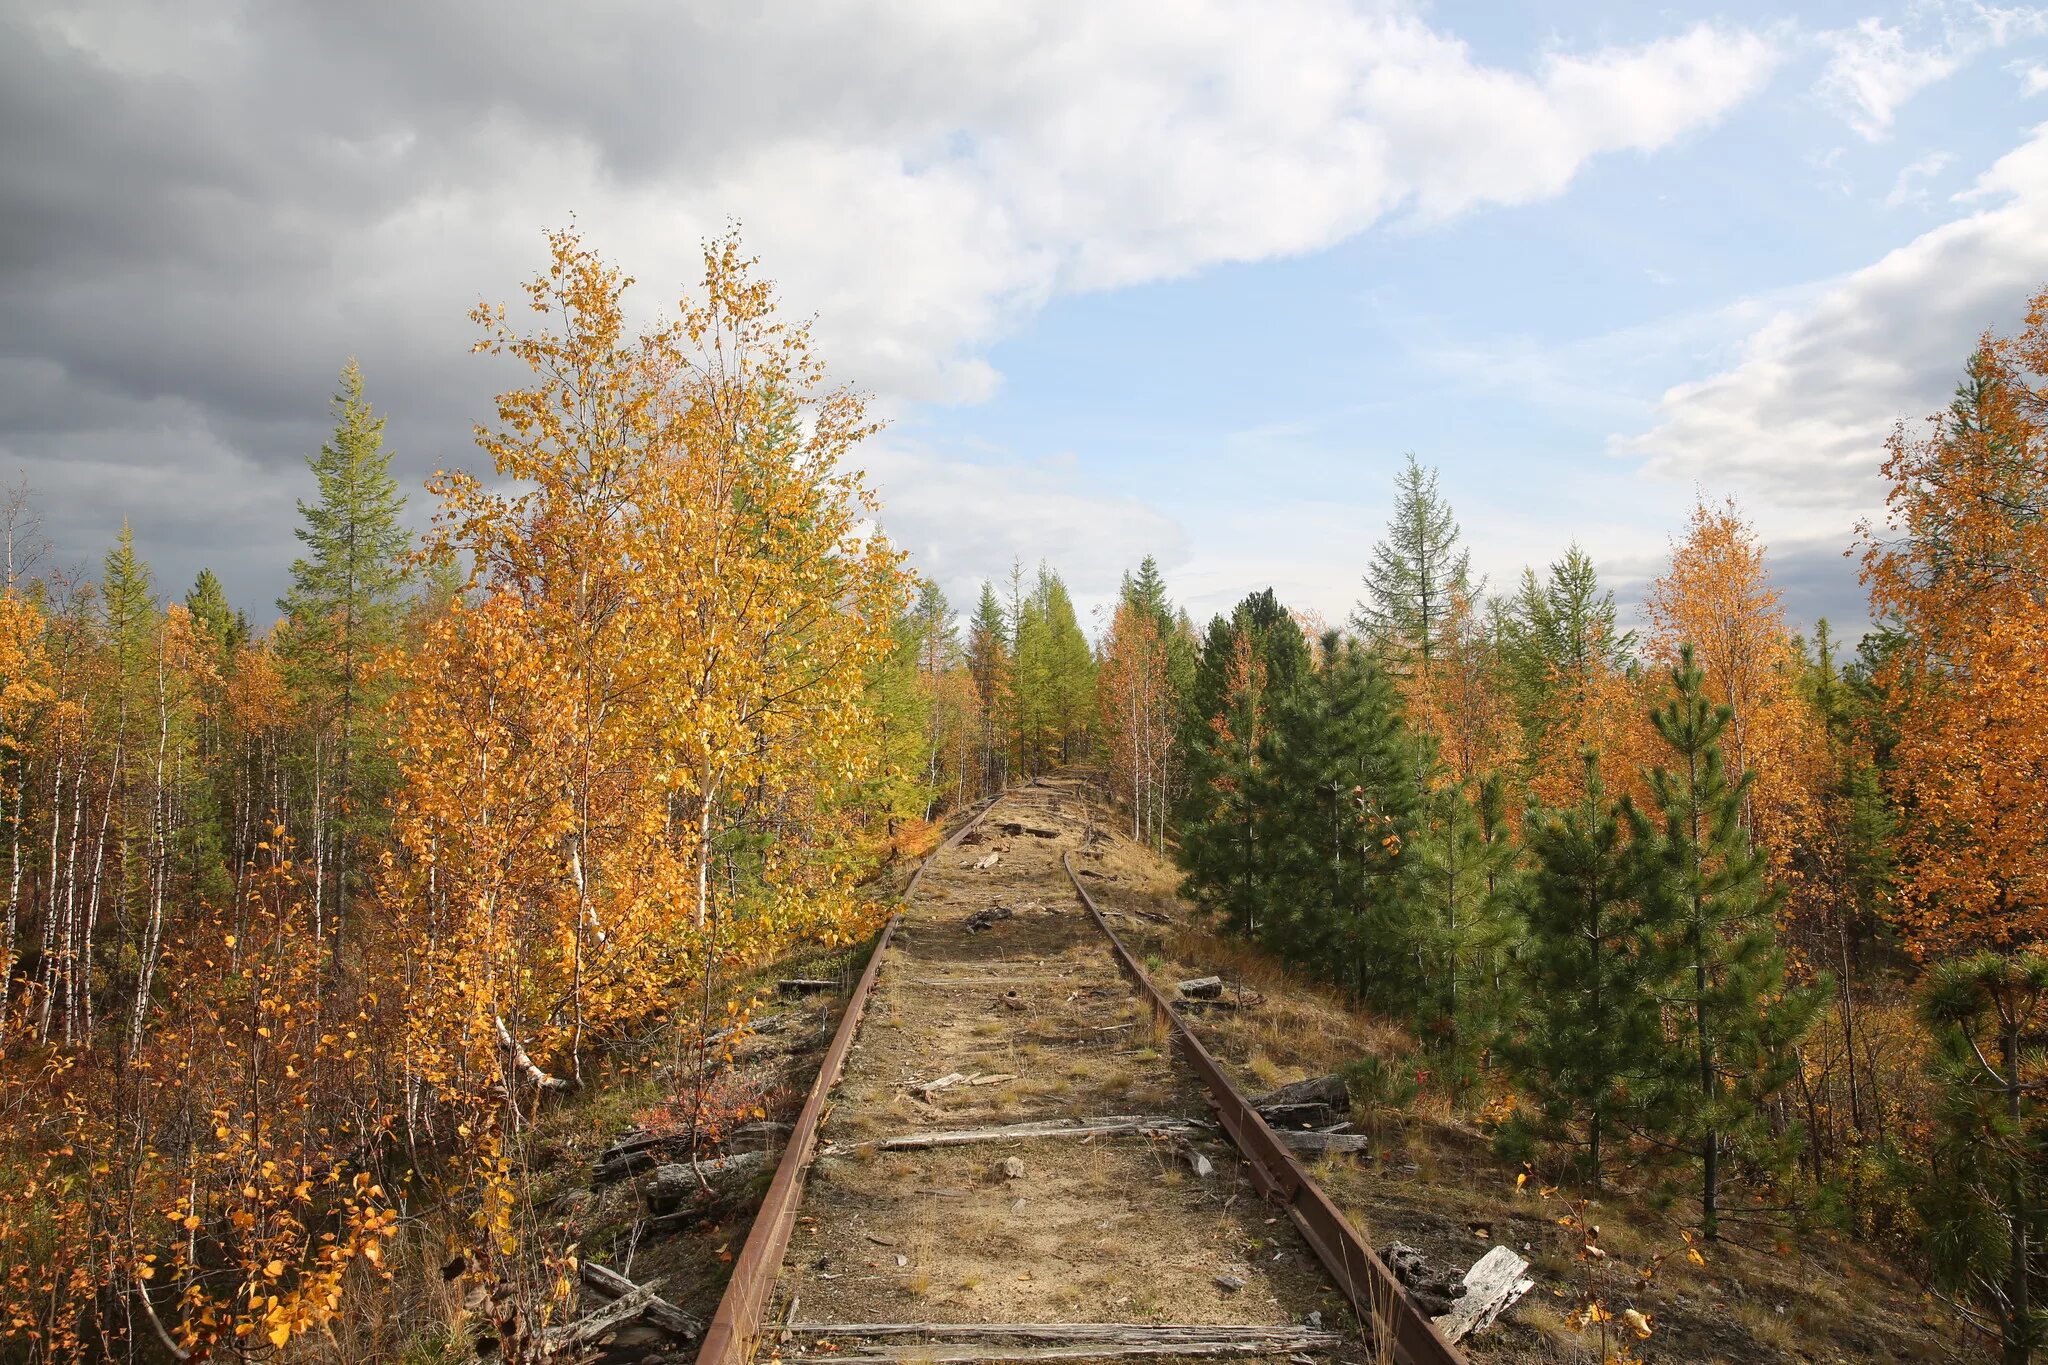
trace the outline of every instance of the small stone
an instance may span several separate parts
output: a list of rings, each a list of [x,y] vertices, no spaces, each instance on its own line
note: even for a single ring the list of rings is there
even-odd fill
[[[1214,1283],[1225,1292],[1233,1293],[1245,1287],[1246,1280],[1234,1275],[1224,1274],[1214,1277]]]
[[[905,1267],[909,1264],[907,1256],[901,1254],[897,1254],[894,1259],[896,1264],[899,1268]]]
[[[1003,1160],[1002,1167],[1002,1173],[1006,1179],[1016,1180],[1024,1178],[1026,1173],[1024,1163],[1018,1157],[1008,1157]]]
[[[1322,1326],[1322,1314],[1318,1309],[1305,1314],[1303,1321],[1304,1327],[1313,1330],[1320,1330]]]

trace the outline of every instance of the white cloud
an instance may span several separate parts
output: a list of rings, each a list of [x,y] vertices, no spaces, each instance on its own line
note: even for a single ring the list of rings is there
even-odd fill
[[[1084,613],[1099,603],[1100,594],[1149,553],[1172,565],[1188,552],[1184,528],[1139,498],[1117,494],[1090,478],[1072,454],[1032,461],[962,459],[935,453],[912,442],[886,436],[865,452],[862,462],[883,499],[882,526],[894,542],[910,552],[917,567],[936,578],[957,609],[971,612],[978,581],[1003,582],[1014,561],[1021,560],[1029,572],[1042,557],[1061,571]]]
[[[1854,130],[1873,142],[1887,136],[1898,110],[1922,89],[1948,78],[1974,57],[2025,36],[2048,33],[2048,10],[1997,7],[1970,0],[1966,2],[1915,5],[1900,25],[1875,17],[1866,17],[1851,27],[1821,33],[1818,40],[1830,56],[1815,87],[1815,94],[1838,111]]]
[[[2031,63],[2018,64],[2016,69],[2020,79],[2023,96],[2030,98],[2038,96],[2048,91],[2048,67]]]
[[[1945,152],[1934,152],[1920,158],[1901,168],[1885,201],[1887,207],[1928,204],[1931,200],[1931,191],[1926,183],[1953,162],[1953,156]]]
[[[1403,0],[1361,5],[1335,0],[1147,0],[1131,3],[873,0],[841,6],[698,6],[618,0],[568,24],[554,5],[464,0],[423,8],[197,0],[170,19],[148,0],[91,0],[42,13],[0,14],[0,219],[10,226],[0,265],[0,351],[41,367],[81,424],[25,432],[0,413],[0,459],[24,461],[39,481],[92,438],[139,470],[162,459],[147,424],[106,435],[101,417],[164,398],[182,403],[276,494],[297,481],[341,356],[359,354],[409,474],[464,459],[468,420],[482,412],[491,372],[467,356],[469,304],[508,297],[540,256],[536,228],[577,216],[593,242],[660,294],[697,275],[696,242],[736,215],[795,310],[818,315],[821,346],[837,370],[893,401],[975,401],[999,383],[985,350],[1053,297],[1321,249],[1397,214],[1421,222],[1559,195],[1592,157],[1655,150],[1714,122],[1759,89],[1780,57],[1777,38],[1705,23],[1641,45],[1534,54],[1526,64],[1492,65]],[[217,524],[192,555],[256,540],[259,527]]]
[[[1896,422],[1930,413],[1945,402],[1977,337],[1987,328],[2008,330],[2017,323],[2031,294],[2048,282],[2048,123],[1996,162],[1955,203],[1979,206],[1819,290],[1813,302],[1781,309],[1750,335],[1740,361],[1713,376],[1665,391],[1647,433],[1614,440],[1615,453],[1644,456],[1648,474],[1740,494],[1767,536],[1791,545],[1842,544],[1856,520],[1881,508],[1881,447]]]

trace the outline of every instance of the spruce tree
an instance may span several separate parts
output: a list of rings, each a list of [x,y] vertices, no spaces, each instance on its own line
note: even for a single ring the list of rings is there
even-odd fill
[[[319,918],[323,906],[332,905],[335,933],[345,923],[354,865],[352,846],[381,823],[381,806],[394,774],[383,740],[383,715],[391,684],[379,658],[398,638],[404,612],[409,538],[400,521],[405,501],[389,471],[391,454],[383,448],[383,423],[365,398],[361,372],[351,359],[332,404],[337,424],[332,438],[308,463],[320,491],[317,503],[298,503],[303,525],[294,530],[307,552],[292,564],[292,584],[279,604],[286,617],[281,650],[286,673],[314,728],[307,756],[315,828],[312,832]]]
[[[1384,537],[1374,548],[1371,568],[1365,578],[1366,596],[1355,611],[1354,624],[1399,667],[1428,666],[1440,643],[1438,638],[1461,598],[1470,598],[1469,553],[1462,547],[1460,529],[1451,509],[1439,493],[1437,471],[1422,467],[1411,453],[1398,477],[1396,506]]]
[[[1709,701],[1701,671],[1688,644],[1672,674],[1673,696],[1650,716],[1669,753],[1669,763],[1649,772],[1656,817],[1632,811],[1633,847],[1646,915],[1666,929],[1665,952],[1678,1039],[1663,1093],[1665,1125],[1700,1161],[1702,1231],[1709,1239],[1718,1236],[1723,1157],[1732,1153],[1767,1162],[1777,1158],[1766,1122],[1766,1101],[1797,1072],[1794,1048],[1823,1000],[1823,989],[1788,986],[1773,919],[1782,896],[1769,882],[1765,858],[1752,847],[1740,814],[1754,774],[1728,777],[1719,739],[1733,720],[1732,708]]]
[[[1575,1146],[1586,1177],[1598,1188],[1607,1169],[1610,1139],[1621,1134],[1668,1065],[1658,996],[1665,969],[1657,929],[1635,897],[1635,874],[1620,812],[1606,797],[1596,753],[1586,753],[1585,797],[1569,810],[1530,813],[1524,827],[1531,869],[1517,899],[1523,934],[1514,965],[1520,999],[1513,1024],[1498,1041],[1498,1052],[1510,1072],[1533,1100],[1533,1111],[1505,1133],[1509,1146],[1524,1132]]]
[[[229,657],[249,639],[250,631],[246,616],[232,608],[216,575],[209,568],[202,568],[185,597],[185,604],[195,621],[204,627],[223,657]]]
[[[1393,680],[1366,649],[1331,632],[1322,641],[1323,660],[1305,682],[1279,699],[1259,751],[1260,766],[1251,785],[1256,899],[1262,938],[1284,956],[1389,1011],[1411,1012],[1423,994],[1416,966],[1424,935],[1414,852],[1420,813],[1413,768],[1415,740],[1406,729]]]

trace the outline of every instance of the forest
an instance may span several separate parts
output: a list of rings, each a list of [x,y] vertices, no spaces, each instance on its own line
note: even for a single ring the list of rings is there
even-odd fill
[[[1332,625],[1260,591],[1198,626],[1148,558],[1125,575],[1112,612],[1086,624],[1054,568],[1019,564],[961,611],[876,528],[887,515],[853,466],[876,425],[859,393],[839,386],[733,235],[707,244],[702,279],[651,328],[631,324],[626,276],[568,231],[510,305],[477,308],[478,348],[525,369],[476,428],[484,469],[431,480],[432,530],[414,537],[366,376],[342,369],[329,441],[310,457],[290,588],[267,629],[208,572],[182,592],[156,581],[125,527],[93,576],[47,567],[31,489],[0,506],[0,802],[9,888],[0,940],[0,1359],[357,1359],[389,1302],[451,1254],[535,1303],[568,1295],[574,1251],[536,1233],[519,1185],[524,1143],[538,1106],[598,1082],[624,1042],[659,1030],[687,1049],[746,1017],[759,970],[806,948],[863,941],[890,913],[875,872],[928,851],[945,814],[1058,767],[1101,774],[1136,837],[1171,855],[1215,924],[1413,1032],[1413,1068],[1377,1084],[1436,1093],[1540,1182],[1653,1191],[1687,1213],[1700,1241],[1784,1242],[1822,1225],[1887,1248],[2014,1362],[2048,1341],[2048,1053],[2048,389],[2048,292],[2014,336],[1984,335],[1945,411],[1901,427],[1880,451],[1889,509],[1852,544],[1875,625],[1854,642],[1787,622],[1763,545],[1735,503],[1703,495],[1636,613],[1626,611],[1564,528],[1556,560],[1504,585],[1479,582],[1433,468],[1408,456],[1350,620]]]

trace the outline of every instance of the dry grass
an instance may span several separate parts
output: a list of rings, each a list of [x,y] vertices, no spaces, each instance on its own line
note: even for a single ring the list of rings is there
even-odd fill
[[[1661,1211],[1650,1188],[1627,1189],[1625,1182],[1591,1209],[1610,1263],[1599,1288],[1611,1308],[1640,1307],[1657,1322],[1656,1336],[1641,1348],[1651,1360],[1723,1362],[1953,1359],[1964,1333],[1936,1313],[1894,1264],[1827,1233],[1808,1234],[1778,1254],[1769,1228],[1753,1235],[1762,1251],[1726,1244],[1707,1248],[1704,1268],[1684,1259],[1687,1206]],[[1466,1344],[1475,1365],[1597,1362],[1597,1337],[1567,1324],[1584,1273],[1573,1242],[1538,1199],[1515,1193],[1515,1169],[1493,1157],[1486,1134],[1467,1121],[1449,1095],[1428,1087],[1389,1124],[1367,1162],[1318,1162],[1314,1174],[1370,1243],[1403,1240],[1452,1265],[1468,1263],[1494,1242],[1529,1248],[1540,1288],[1485,1336]],[[1117,838],[1091,852],[1090,865],[1108,875],[1089,884],[1106,908],[1153,910],[1170,918],[1165,926],[1118,921],[1119,932],[1165,991],[1186,977],[1215,974],[1260,992],[1264,1002],[1249,1011],[1196,1015],[1191,1021],[1209,1048],[1248,1092],[1338,1070],[1366,1055],[1415,1066],[1420,1047],[1408,1031],[1352,1009],[1337,991],[1296,980],[1270,953],[1208,931],[1176,895],[1170,867]],[[1651,1279],[1637,1274],[1655,1262]]]

